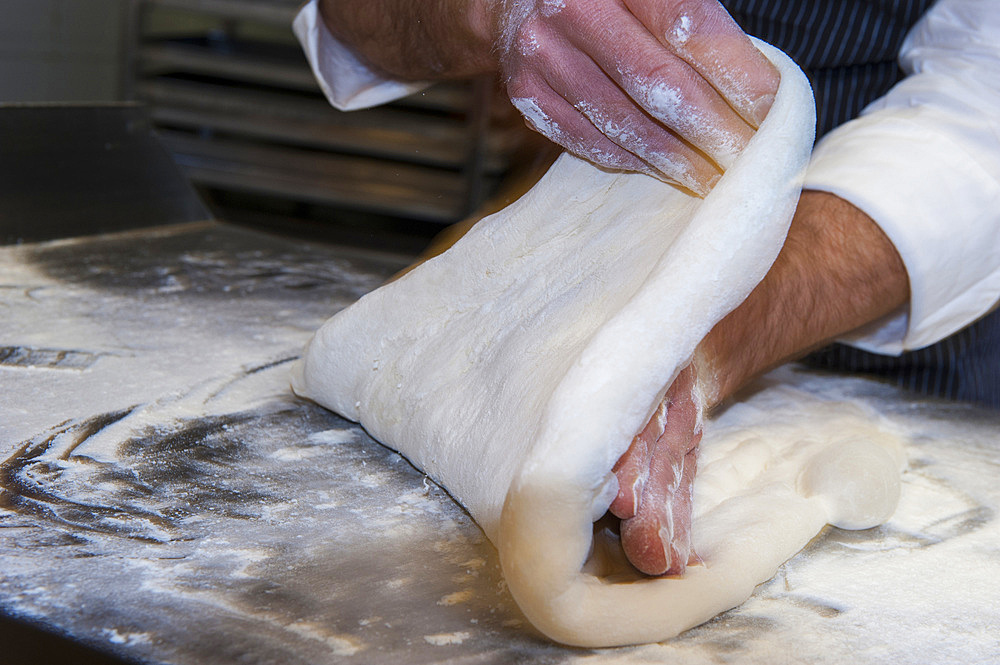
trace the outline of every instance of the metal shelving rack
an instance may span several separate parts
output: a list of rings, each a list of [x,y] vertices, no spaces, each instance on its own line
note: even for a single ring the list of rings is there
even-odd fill
[[[503,174],[523,132],[502,113],[491,80],[442,85],[381,108],[349,113],[337,112],[325,101],[290,30],[300,0],[132,0],[127,21],[125,97],[145,103],[161,137],[194,183],[203,188],[237,192],[446,224],[466,216],[481,202]]]

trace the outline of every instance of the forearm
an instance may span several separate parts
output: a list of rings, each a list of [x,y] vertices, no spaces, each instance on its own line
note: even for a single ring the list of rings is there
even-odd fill
[[[871,352],[896,353],[926,347],[968,326],[996,306],[1000,289],[1000,252],[996,251],[1000,234],[1000,82],[1000,3],[977,0],[938,0],[907,37],[900,54],[900,66],[907,76],[888,93],[867,107],[860,117],[830,132],[816,147],[805,178],[806,188],[831,192],[855,204],[875,220],[900,252],[910,276],[911,297],[907,320],[895,319],[851,338],[850,343]]]
[[[496,71],[497,67],[492,41],[493,28],[489,9],[494,0],[319,0],[320,12],[331,34],[349,46],[370,65],[387,76],[399,80],[428,80],[460,78]]]
[[[800,357],[846,333],[892,312],[908,301],[909,287],[906,270],[896,250],[876,224],[857,208],[833,195],[822,192],[806,191],[802,195],[784,247],[768,274],[742,305],[715,326],[699,348],[699,374],[709,403],[714,405],[727,397],[753,377],[784,362]]]

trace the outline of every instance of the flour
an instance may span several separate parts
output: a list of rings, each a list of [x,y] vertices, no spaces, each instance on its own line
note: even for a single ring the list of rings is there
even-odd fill
[[[461,591],[455,592],[442,597],[437,603],[438,605],[451,606],[464,603],[470,600],[474,597],[474,591],[467,589]]]
[[[616,157],[607,153],[599,147],[588,146],[578,139],[567,134],[558,123],[541,108],[537,99],[524,97],[511,98],[512,103],[522,115],[531,127],[550,140],[566,147],[576,155],[586,155],[593,161],[600,164],[613,165],[617,163]],[[609,131],[615,134],[613,138],[620,137],[624,140],[638,140],[632,135],[627,134],[629,130],[614,125],[607,119],[595,114],[591,120],[600,123],[599,128],[603,131]],[[585,103],[580,103],[577,108],[582,112],[586,111],[596,111],[593,107]],[[666,158],[661,162],[670,162]]]
[[[428,643],[437,646],[457,645],[462,643],[471,637],[470,633],[462,631],[457,632],[428,635],[424,636],[424,640]]]
[[[511,98],[512,103],[535,130],[547,137],[553,139],[557,139],[562,135],[562,131],[558,124],[540,107],[537,99],[526,97]]]
[[[715,86],[723,97],[736,109],[744,113],[749,112],[743,119],[756,128],[773,100],[769,95],[754,99],[752,80],[745,67],[738,66],[734,67],[725,47],[711,41],[701,41],[701,48],[697,53],[690,48],[689,42],[694,29],[693,20],[689,15],[682,14],[670,29],[665,32],[664,37],[665,42],[671,45],[679,56],[689,64],[693,66]]]
[[[152,637],[150,634],[142,632],[122,631],[115,628],[109,628],[104,630],[104,635],[108,642],[113,644],[133,646],[141,644],[150,644]]]
[[[730,167],[742,147],[742,142],[738,136],[715,127],[704,114],[684,99],[680,90],[674,86],[664,82],[641,81],[641,78],[636,91],[636,96],[648,112],[671,128],[676,128],[680,134],[700,146],[706,147],[714,159],[724,168]]]
[[[523,0],[509,0],[505,2],[504,10],[501,14],[502,20],[499,43],[501,53],[507,53],[513,51],[515,44],[523,40],[522,28],[527,20],[536,12],[534,2]]]
[[[540,10],[541,16],[549,17],[553,16],[565,9],[565,0],[543,0]]]
[[[326,645],[334,656],[352,656],[366,649],[366,645],[355,637],[347,635],[341,635],[330,633],[327,627],[310,622],[297,622],[287,626],[288,630],[303,637]]]
[[[692,191],[701,193],[705,191],[703,185],[697,180],[692,163],[678,153],[650,149],[646,140],[629,124],[621,124],[607,116],[600,108],[586,102],[578,102],[576,106],[604,135],[625,149],[640,156],[662,174],[668,174],[676,182]],[[597,148],[592,148],[590,152],[591,159],[599,163],[614,164],[614,158]],[[578,150],[576,154],[585,154]]]
[[[96,506],[114,506],[136,515],[128,531],[100,529],[91,518],[80,530],[55,519],[19,512],[13,500],[0,509],[0,601],[9,614],[42,622],[64,634],[141,662],[211,662],[232,653],[270,654],[279,662],[349,662],[322,639],[307,639],[288,628],[300,622],[319,627],[318,635],[355,640],[367,648],[352,658],[376,665],[469,658],[486,653],[507,662],[719,663],[841,665],[845,652],[862,665],[996,662],[1000,588],[999,416],[965,405],[921,399],[870,380],[782,369],[754,387],[775,397],[758,405],[766,415],[806,393],[827,404],[864,403],[903,427],[908,459],[899,508],[886,525],[856,533],[827,528],[739,607],[666,643],[599,652],[563,649],[536,636],[506,593],[495,552],[457,504],[399,457],[371,441],[363,431],[288,395],[286,364],[255,373],[253,369],[296,354],[322,321],[405,265],[398,260],[374,272],[335,250],[313,253],[305,242],[277,261],[280,240],[215,226],[206,233],[169,235],[163,244],[130,243],[106,262],[99,259],[112,239],[76,240],[81,261],[47,255],[64,244],[0,247],[3,344],[29,349],[75,350],[95,359],[86,369],[1,365],[0,426],[9,475],[24,444],[44,441],[68,424],[84,435],[91,417],[138,404],[157,404],[166,421],[149,433],[150,418],[136,418],[127,439],[142,437],[143,447],[97,462],[85,442],[64,437],[36,460],[53,471],[39,489],[57,511],[60,500],[79,501],[89,508],[60,516],[81,519]],[[155,294],[160,277],[136,279],[135,262],[156,253],[168,265],[178,265],[173,249],[209,246],[201,261],[184,259],[192,286],[217,294]],[[220,409],[234,409],[235,423],[218,431],[239,453],[206,449],[205,432],[194,429],[162,446],[182,418],[211,426]],[[407,529],[374,529],[379,514],[397,509],[400,497],[431,491],[441,512],[407,510]],[[52,266],[73,265],[123,288],[87,286],[86,278],[53,277]],[[266,285],[280,277],[324,280],[322,289],[277,291]],[[293,410],[276,419],[268,407],[240,425],[246,407],[268,397]],[[423,641],[423,635],[469,632],[461,645],[439,647]],[[283,448],[319,450],[326,456],[280,461],[270,453]],[[209,380],[227,394],[200,406],[193,389]],[[388,472],[375,488],[355,483],[358,472],[378,468]],[[457,606],[437,605],[439,598],[473,588],[475,597]],[[167,517],[169,531],[151,529],[143,519],[149,511]],[[162,471],[201,457],[203,463],[178,477]],[[765,431],[743,441],[748,451],[770,445]],[[234,278],[247,263],[266,276]],[[109,494],[108,478],[121,478],[121,487]],[[283,506],[263,520],[264,505]],[[184,335],[171,326],[184,320]],[[254,258],[264,248],[271,259]]]
[[[667,34],[667,41],[676,45],[685,45],[691,36],[692,28],[692,20],[690,16],[682,14],[674,25],[672,31]]]
[[[605,135],[621,145],[634,146],[634,151],[641,154],[647,151],[642,139],[626,119],[623,124],[612,119],[599,108],[587,102],[580,101],[576,104],[576,108],[589,118],[594,125]]]
[[[519,41],[520,49],[521,56],[530,56],[536,53],[540,47],[539,39],[537,31],[529,28],[527,29],[524,37]]]
[[[349,443],[357,440],[357,432],[345,429],[343,430],[326,430],[314,433],[309,436],[307,440],[310,444],[334,445],[338,444]]]

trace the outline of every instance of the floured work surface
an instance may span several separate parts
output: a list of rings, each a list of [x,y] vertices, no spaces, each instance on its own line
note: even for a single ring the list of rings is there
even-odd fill
[[[828,529],[741,606],[665,644],[594,651],[559,647],[531,630],[505,591],[494,551],[471,520],[445,493],[354,425],[287,395],[287,363],[328,314],[375,287],[402,265],[212,225],[85,240],[0,248],[0,460],[0,609],[143,662],[197,664],[519,662],[707,663],[984,662],[997,657],[1000,585],[999,415],[964,406],[918,401],[871,381],[782,371],[772,382],[874,408],[911,435],[900,506],[888,525],[863,533]]]

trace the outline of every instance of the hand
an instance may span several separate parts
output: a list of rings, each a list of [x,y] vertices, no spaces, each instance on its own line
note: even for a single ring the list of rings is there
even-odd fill
[[[620,490],[609,511],[622,519],[621,538],[626,557],[641,571],[648,574],[681,574],[691,555],[691,492],[694,479],[702,411],[720,403],[752,378],[781,363],[798,358],[848,332],[897,310],[906,303],[910,291],[904,264],[888,238],[869,217],[849,203],[825,192],[807,191],[802,194],[785,245],[765,278],[742,304],[718,323],[698,347],[695,362],[679,375],[666,394],[661,407],[614,467]]]
[[[613,469],[619,484],[619,492],[610,507],[610,512],[622,520],[620,529],[622,545],[627,558],[640,571],[649,575],[682,574],[692,555],[691,536],[692,488],[696,470],[698,447],[701,437],[702,404],[697,392],[694,367],[690,365],[679,374],[651,419]]]
[[[510,97],[530,126],[571,152],[603,166],[646,172],[683,186],[703,196],[742,149],[771,106],[779,79],[778,73],[716,0],[498,0],[494,6],[499,61]]]

